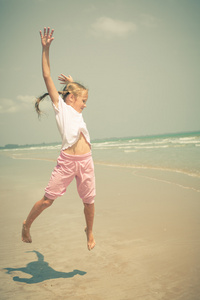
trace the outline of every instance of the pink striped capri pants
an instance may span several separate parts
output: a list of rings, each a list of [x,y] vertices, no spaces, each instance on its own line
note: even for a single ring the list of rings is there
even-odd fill
[[[94,199],[96,194],[95,185],[95,181],[94,166],[92,157],[91,152],[87,153],[83,155],[71,155],[64,153],[66,152],[61,151],[60,155],[57,160],[57,164],[53,171],[49,182],[45,190],[45,197],[49,199],[53,200],[60,196],[61,196],[65,193],[68,186],[74,178],[76,178],[77,188],[79,195],[83,202],[83,203],[90,204],[94,203]]]

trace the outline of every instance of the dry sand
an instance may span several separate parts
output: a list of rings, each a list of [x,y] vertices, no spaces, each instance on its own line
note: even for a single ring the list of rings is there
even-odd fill
[[[1,260],[0,300],[14,300],[56,300],[60,299],[81,300],[85,299],[90,300],[155,300],[159,299],[168,300],[200,300],[200,193],[190,189],[185,189],[172,183],[154,180],[146,177],[145,171],[136,171],[129,169],[96,165],[97,194],[96,201],[96,211],[94,231],[97,245],[90,253],[87,249],[84,228],[85,224],[82,205],[77,193],[75,183],[71,185],[65,196],[59,199],[34,222],[31,233],[33,244],[25,244],[21,242],[21,225],[23,220],[36,200],[42,196],[43,191],[42,187],[46,185],[53,164],[44,171],[40,171],[36,177],[27,165],[27,180],[23,182],[16,178],[15,182],[11,182],[10,188],[1,187]]]

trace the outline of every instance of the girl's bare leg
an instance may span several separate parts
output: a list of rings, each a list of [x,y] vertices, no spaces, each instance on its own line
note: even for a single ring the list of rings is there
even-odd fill
[[[32,241],[30,234],[30,228],[33,222],[42,212],[45,209],[52,205],[52,204],[54,200],[52,200],[48,199],[44,196],[41,200],[37,201],[30,212],[27,218],[23,223],[22,234],[22,241],[27,243],[31,243]]]
[[[92,230],[93,229],[94,213],[94,203],[92,204],[84,204],[84,210],[86,222],[86,226],[85,230],[87,237],[87,242],[88,250],[92,250],[95,246],[95,242]]]

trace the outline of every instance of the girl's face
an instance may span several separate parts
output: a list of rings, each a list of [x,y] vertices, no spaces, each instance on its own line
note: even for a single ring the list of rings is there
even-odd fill
[[[81,113],[86,106],[86,104],[88,97],[88,92],[89,91],[85,90],[83,91],[82,92],[82,93],[76,97],[72,97],[74,98],[74,100],[71,105],[77,112]]]

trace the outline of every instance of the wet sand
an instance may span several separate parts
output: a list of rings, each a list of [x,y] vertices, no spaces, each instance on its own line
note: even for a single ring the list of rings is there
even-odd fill
[[[95,250],[88,251],[84,229],[85,223],[82,204],[77,193],[74,181],[65,195],[59,199],[36,220],[32,227],[31,232],[33,244],[26,244],[21,241],[21,229],[22,223],[35,201],[41,198],[43,194],[43,189],[47,183],[52,169],[55,163],[31,161],[27,160],[24,168],[20,169],[21,161],[15,160],[15,171],[19,165],[17,176],[12,176],[8,185],[6,179],[10,178],[8,170],[1,187],[1,246],[0,299],[19,300],[26,299],[33,300],[37,299],[104,300],[130,300],[134,299],[151,300],[163,299],[184,300],[200,300],[200,193],[191,189],[186,189],[172,182],[160,181],[150,178],[151,172],[139,171],[124,168],[96,165],[97,192],[94,231],[96,242]]]

